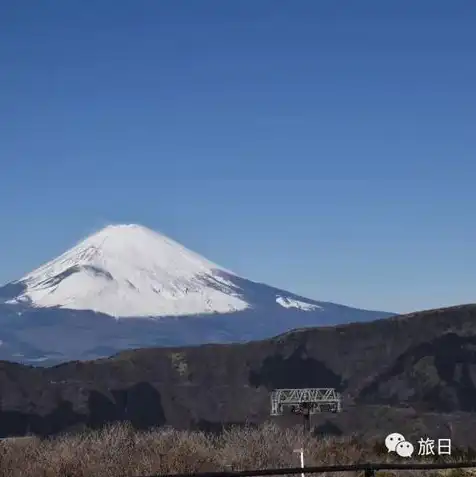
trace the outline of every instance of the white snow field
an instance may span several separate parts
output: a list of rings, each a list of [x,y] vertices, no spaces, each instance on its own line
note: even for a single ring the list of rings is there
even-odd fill
[[[222,272],[232,273],[200,256],[165,236],[139,225],[111,225],[94,234],[60,256],[45,264],[19,280],[27,288],[19,295],[6,303],[25,303],[37,307],[53,307],[100,312],[115,317],[179,316],[209,313],[227,313],[246,309],[249,305],[241,298],[235,285],[218,274]]]
[[[309,311],[313,310],[322,309],[322,307],[316,304],[306,303],[302,301],[294,299],[281,296],[278,296],[276,300],[277,303],[285,308],[296,308],[302,310]]]

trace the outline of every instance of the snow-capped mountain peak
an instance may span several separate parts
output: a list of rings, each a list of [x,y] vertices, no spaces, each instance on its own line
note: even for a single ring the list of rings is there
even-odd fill
[[[202,344],[239,342],[268,338],[297,328],[363,321],[389,316],[389,313],[355,309],[341,305],[313,300],[239,276],[200,256],[165,236],[140,225],[111,225],[88,237],[66,252],[18,280],[0,287],[0,358],[43,365],[74,359],[91,359],[107,356],[124,349],[157,346],[178,346]]]
[[[223,313],[242,310],[249,306],[241,299],[235,286],[221,275],[224,271],[228,277],[233,273],[209,261],[165,236],[140,225],[109,225],[87,238],[63,254],[30,273],[16,283],[24,286],[23,292],[9,303],[20,303],[25,302],[37,307],[56,307],[101,312],[115,317],[138,316],[168,316],[219,312]]]

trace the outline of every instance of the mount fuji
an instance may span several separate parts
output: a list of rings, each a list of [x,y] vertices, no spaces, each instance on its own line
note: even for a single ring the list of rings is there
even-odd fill
[[[110,355],[125,349],[145,347],[196,345],[206,343],[228,343],[263,339],[297,328],[340,324],[389,317],[392,313],[357,309],[332,303],[315,301],[241,277],[187,249],[178,243],[143,226],[133,224],[108,226],[87,238],[66,252],[23,277],[0,288],[0,358],[24,363],[53,364],[69,360],[93,359]]]

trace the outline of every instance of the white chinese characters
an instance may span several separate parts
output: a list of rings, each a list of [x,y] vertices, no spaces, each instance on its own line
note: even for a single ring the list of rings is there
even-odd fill
[[[451,439],[439,439],[436,441],[427,437],[419,439],[418,444],[418,455],[420,456],[451,455]],[[414,448],[413,444],[406,440],[402,434],[398,433],[390,433],[385,440],[385,445],[389,452],[394,452],[401,457],[410,458],[414,452]]]
[[[427,437],[424,439],[422,438],[418,441],[419,447],[418,455],[424,456],[439,455],[451,455],[451,439],[437,439],[437,450],[435,453],[435,440]]]

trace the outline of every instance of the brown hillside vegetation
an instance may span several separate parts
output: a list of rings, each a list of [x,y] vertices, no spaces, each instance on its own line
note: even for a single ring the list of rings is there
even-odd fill
[[[335,387],[343,394],[343,413],[316,416],[313,423],[318,434],[348,435],[358,432],[370,436],[399,431],[409,438],[418,438],[426,434],[434,438],[451,437],[457,445],[476,445],[476,305],[428,311],[366,323],[294,331],[269,340],[236,345],[208,345],[199,347],[147,349],[123,352],[112,358],[86,362],[72,362],[51,368],[33,368],[5,362],[0,362],[0,436],[16,436],[28,434],[51,435],[59,432],[97,429],[116,421],[128,421],[137,429],[171,426],[177,429],[204,430],[220,429],[224,424],[260,424],[269,418],[269,393],[274,388]],[[297,416],[284,416],[275,422],[288,426],[297,424]]]
[[[266,424],[258,428],[239,428],[228,430],[218,436],[201,432],[179,431],[165,428],[147,431],[135,431],[130,426],[114,425],[101,431],[89,432],[73,436],[61,436],[53,439],[41,440],[37,438],[14,441],[0,441],[0,474],[4,477],[128,477],[157,474],[256,469],[299,466],[298,456],[292,451],[303,446],[307,466],[347,464],[374,462],[402,462],[402,458],[385,452],[378,441],[362,441],[358,436],[321,439],[304,437],[300,428],[289,428],[284,431],[274,424]],[[407,471],[386,472],[379,474],[386,477],[392,476],[407,477],[416,473]],[[417,474],[426,477],[438,474],[434,472],[421,471]],[[424,462],[424,458],[416,455],[409,461]],[[356,473],[339,473],[339,476],[355,477]],[[464,472],[459,471],[454,475],[463,476]]]

